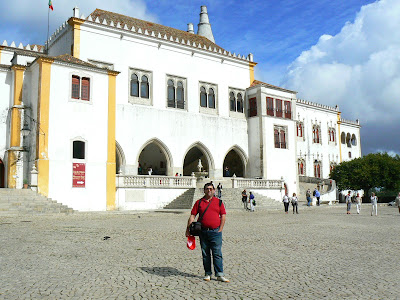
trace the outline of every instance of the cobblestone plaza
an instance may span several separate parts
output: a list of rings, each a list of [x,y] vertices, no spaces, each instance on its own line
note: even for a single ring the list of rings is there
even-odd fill
[[[224,234],[223,248],[225,272],[231,283],[217,282],[214,276],[210,282],[202,281],[203,271],[199,243],[194,251],[187,250],[184,233],[189,210],[152,212],[78,213],[67,215],[0,217],[0,299],[285,299],[289,298],[308,299],[400,299],[399,238],[398,229],[400,218],[397,208],[387,207],[378,207],[378,217],[370,217],[370,204],[365,204],[360,215],[354,213],[348,216],[344,205],[314,207],[308,208],[300,205],[299,215],[284,214],[283,210],[264,209],[251,213],[241,210],[228,210]],[[111,238],[104,240],[105,235]]]

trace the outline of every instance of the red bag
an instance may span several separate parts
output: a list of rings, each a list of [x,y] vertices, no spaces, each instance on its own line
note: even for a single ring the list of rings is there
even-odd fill
[[[188,236],[187,245],[188,249],[190,250],[194,250],[196,246],[195,241],[195,237],[193,236]]]

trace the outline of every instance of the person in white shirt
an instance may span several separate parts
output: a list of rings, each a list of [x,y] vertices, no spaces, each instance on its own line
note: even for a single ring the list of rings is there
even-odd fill
[[[360,214],[361,208],[362,199],[359,194],[358,192],[355,200],[356,202],[357,215],[358,214]]]
[[[399,212],[400,214],[400,191],[399,193],[395,200],[398,207]]]
[[[298,213],[298,196],[297,198],[296,193],[293,193],[293,196],[291,197],[291,201],[293,208],[293,215],[295,212],[295,210],[297,215]]]
[[[284,196],[282,201],[284,205],[286,215],[287,213],[288,215],[289,200],[289,199],[287,192]]]
[[[374,195],[376,194],[374,193],[373,192],[370,199],[371,199],[372,208],[371,213],[371,215],[372,217],[374,212],[376,217],[377,215],[377,205],[378,197]]]
[[[350,214],[351,204],[351,191],[349,191],[345,198],[347,206],[347,214]]]

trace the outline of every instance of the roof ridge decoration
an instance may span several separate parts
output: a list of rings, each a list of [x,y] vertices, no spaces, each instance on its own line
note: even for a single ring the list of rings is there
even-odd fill
[[[25,46],[24,47],[21,41],[17,47],[15,41],[12,41],[10,45],[8,45],[8,43],[5,39],[2,44],[2,46],[10,48],[14,48],[22,50],[32,51],[40,53],[44,53],[43,52],[44,47],[41,45],[31,44],[33,45],[28,44]]]
[[[300,103],[312,106],[317,107],[334,111],[339,111],[338,106],[334,107],[323,104],[321,104],[309,101],[302,99],[297,99],[297,102]]]
[[[252,61],[253,56],[248,55],[248,56],[238,54],[233,56],[224,49],[206,38],[202,36],[177,29],[143,20],[138,19],[120,14],[99,9],[95,9],[86,19],[86,21],[100,24],[117,28],[120,30],[130,30],[127,28],[131,28],[130,32],[135,32],[146,35],[151,36],[155,38],[167,40],[177,43],[194,47],[222,55],[226,55],[244,61]],[[185,43],[186,39],[188,43]]]
[[[351,124],[354,125],[360,125],[360,123],[358,119],[355,121],[348,120],[341,118],[340,117],[340,122],[345,123]]]

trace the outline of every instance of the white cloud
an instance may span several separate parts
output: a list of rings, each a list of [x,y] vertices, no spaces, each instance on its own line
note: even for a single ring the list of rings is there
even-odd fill
[[[30,43],[38,43],[43,44],[46,39],[47,27],[48,4],[47,0],[38,1],[26,0],[19,0],[12,5],[6,1],[2,1],[0,5],[0,39],[6,39],[9,41],[14,40],[18,43],[23,41],[23,44]],[[69,19],[73,13],[72,9],[76,6],[80,8],[80,13],[86,17],[97,8],[123,14],[137,18],[152,21],[157,21],[157,17],[147,11],[147,8],[144,0],[120,0],[116,1],[102,0],[52,0],[54,11],[50,11],[50,35],[65,21]]]
[[[333,36],[325,35],[321,36],[318,42],[308,50],[303,52],[290,66],[282,85],[286,87],[299,92],[298,97],[331,105],[338,104],[345,117],[354,119],[359,118],[363,123],[372,122],[378,125],[381,121],[388,122],[396,122],[400,125],[399,113],[400,109],[400,0],[382,0],[371,4],[363,6],[352,23],[347,23],[337,35]]]

